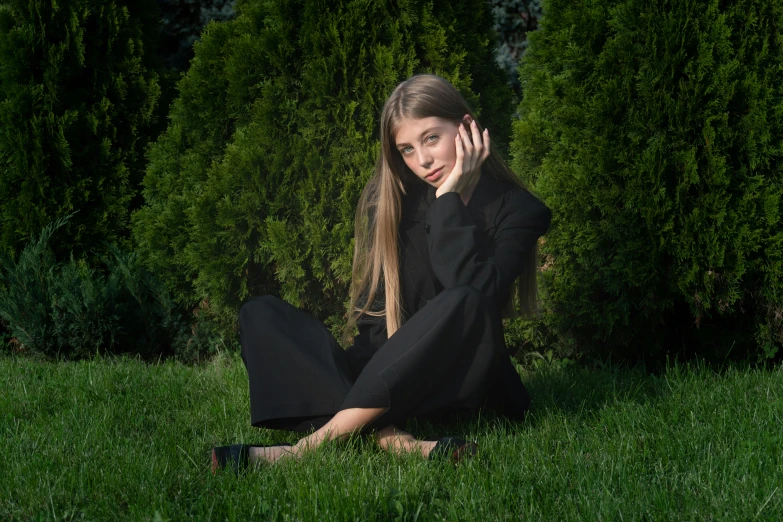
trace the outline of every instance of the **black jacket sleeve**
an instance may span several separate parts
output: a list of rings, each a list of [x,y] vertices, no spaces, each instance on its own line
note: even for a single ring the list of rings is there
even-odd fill
[[[428,245],[433,271],[445,289],[460,285],[469,285],[481,291],[484,295],[494,298],[507,294],[513,282],[520,274],[524,260],[524,255],[547,230],[551,220],[551,212],[549,208],[525,190],[519,188],[504,193],[501,207],[494,222],[494,241],[484,242],[480,241],[479,231],[458,193],[447,193],[436,199],[427,211],[425,222],[428,233]]]

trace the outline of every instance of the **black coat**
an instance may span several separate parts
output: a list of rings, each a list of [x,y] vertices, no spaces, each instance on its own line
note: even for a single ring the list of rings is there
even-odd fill
[[[466,207],[457,193],[447,193],[435,199],[435,188],[423,184],[409,191],[404,199],[400,233],[401,293],[405,319],[409,318],[444,290],[459,286],[471,286],[478,290],[501,311],[508,300],[513,283],[521,273],[529,251],[547,230],[551,220],[551,210],[527,191],[514,184],[497,181],[484,173]],[[385,318],[365,316],[360,319],[354,344],[346,351],[355,376],[387,340]],[[530,401],[518,374],[507,357],[502,370],[502,382],[496,390],[494,401],[508,415],[522,416]],[[498,316],[495,328],[503,329]]]
[[[301,310],[273,296],[251,297],[240,310],[241,352],[248,372],[252,424],[260,427],[306,431],[319,428],[337,412],[349,408],[384,408],[384,412],[363,430],[377,429],[392,424],[402,427],[408,418],[488,407],[512,417],[523,417],[530,399],[506,352],[499,311],[507,300],[512,286],[538,237],[546,231],[550,220],[550,210],[524,189],[483,176],[466,207],[457,194],[446,194],[436,199],[434,188],[419,183],[406,194],[400,229],[401,279],[404,325],[388,340],[384,318],[361,317],[353,346],[344,351],[322,323]]]

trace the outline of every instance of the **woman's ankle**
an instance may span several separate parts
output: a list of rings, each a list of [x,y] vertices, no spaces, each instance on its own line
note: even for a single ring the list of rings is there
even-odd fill
[[[272,463],[282,458],[297,456],[293,450],[294,446],[270,446],[268,447],[251,447],[248,452],[248,456],[250,463],[264,463],[262,462]]]
[[[403,435],[399,434],[395,434],[379,438],[377,441],[381,448],[388,451],[401,450],[409,451],[413,449],[417,442],[417,441],[412,435],[408,434]]]
[[[432,449],[435,445],[436,441],[417,440],[412,434],[404,433],[406,434],[399,434],[391,435],[378,439],[378,443],[381,448],[388,452],[400,454],[407,453],[421,453],[423,457],[427,457]]]

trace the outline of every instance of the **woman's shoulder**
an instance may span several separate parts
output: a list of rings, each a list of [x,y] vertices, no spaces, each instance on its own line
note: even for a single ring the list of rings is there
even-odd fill
[[[513,182],[506,180],[497,181],[498,189],[497,213],[494,220],[497,225],[505,221],[520,222],[540,230],[542,235],[548,228],[552,217],[552,213],[548,206],[527,189]]]

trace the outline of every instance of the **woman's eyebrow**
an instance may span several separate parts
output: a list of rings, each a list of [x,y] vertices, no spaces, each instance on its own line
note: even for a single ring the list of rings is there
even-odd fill
[[[422,132],[421,132],[419,136],[419,140],[420,140],[427,134],[433,131],[433,130],[437,130],[440,129],[440,126],[434,126],[429,128],[428,128]],[[401,142],[395,144],[398,148],[402,146],[409,145],[411,145],[409,143]]]

